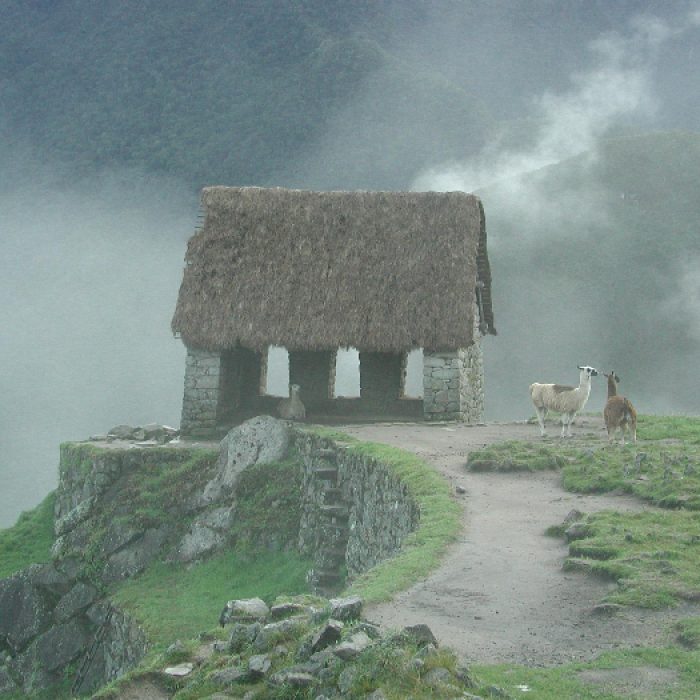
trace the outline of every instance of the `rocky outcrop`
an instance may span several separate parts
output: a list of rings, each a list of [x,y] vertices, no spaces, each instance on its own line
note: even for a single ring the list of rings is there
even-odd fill
[[[295,486],[294,524],[284,523],[286,543],[291,539],[314,558],[316,573],[322,567],[332,574],[346,568],[351,577],[397,552],[405,536],[418,525],[419,509],[406,488],[385,464],[268,416],[261,416],[233,429],[220,444],[219,452],[188,448],[181,443],[163,447],[126,444],[116,428],[113,443],[76,443],[61,445],[60,480],[56,495],[53,563],[30,567],[0,582],[0,691],[32,692],[53,685],[70,669],[77,669],[76,688],[86,693],[133,667],[143,655],[146,643],[143,633],[122,613],[101,596],[101,589],[137,574],[157,559],[190,563],[235,544],[238,513],[248,505],[238,502],[238,490],[245,494],[250,474],[266,475],[264,464],[284,460],[292,444],[300,458],[304,484]],[[264,655],[274,650],[284,638],[296,636],[308,610],[297,604],[280,604],[269,611],[262,602],[244,618],[235,606],[222,614],[222,624],[235,623],[240,648],[252,643],[258,657],[242,674],[284,683],[304,683],[306,671],[294,668],[275,681]],[[359,617],[359,599],[330,604],[332,620],[310,643],[318,654],[332,644],[337,659],[347,661],[367,647],[373,637],[364,627],[347,636],[342,625]],[[260,545],[281,546],[279,515],[271,502]],[[280,485],[289,491],[289,479]],[[241,474],[255,466],[258,471]]]
[[[361,697],[377,700],[388,697],[410,696],[449,698],[477,697],[468,692],[479,685],[467,667],[459,663],[452,652],[441,648],[427,625],[418,625],[400,630],[384,630],[363,618],[360,598],[327,600],[320,598],[301,597],[296,599],[277,602],[268,608],[258,599],[231,600],[226,604],[222,618],[228,634],[226,640],[206,643],[209,650],[194,649],[189,659],[183,659],[184,648],[173,648],[172,652],[178,654],[178,665],[169,664],[167,651],[162,660],[161,671],[151,671],[142,678],[150,684],[166,676],[176,675],[192,688],[211,686],[219,691],[208,697],[293,697],[328,698]],[[491,687],[488,696],[510,697],[503,689]],[[133,693],[139,682],[138,675],[129,681],[129,690]],[[115,697],[122,697],[117,687]]]
[[[90,582],[74,578],[54,563],[32,566],[0,582],[0,660],[0,692],[20,692],[27,694],[48,688],[61,680],[68,669],[79,667],[83,669],[80,684],[83,690],[92,690],[117,677],[137,663],[145,653],[146,641],[144,634],[127,616],[113,608]]]

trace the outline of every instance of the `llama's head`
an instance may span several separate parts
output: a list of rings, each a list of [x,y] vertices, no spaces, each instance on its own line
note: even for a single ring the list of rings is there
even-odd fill
[[[594,368],[590,366],[578,366],[578,368],[585,377],[588,378],[598,375],[598,371]]]
[[[610,380],[614,381],[615,384],[619,384],[621,380],[619,376],[613,371],[612,369],[610,373],[603,373],[603,376]]]
[[[290,384],[290,395],[294,394],[298,394],[300,391],[300,385],[296,384]]]

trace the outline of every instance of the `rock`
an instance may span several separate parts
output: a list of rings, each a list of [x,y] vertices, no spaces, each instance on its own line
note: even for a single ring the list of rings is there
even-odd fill
[[[267,675],[271,667],[271,661],[268,655],[254,655],[249,658],[248,667],[249,675],[252,680],[257,680],[262,678]]]
[[[16,693],[19,691],[19,687],[11,676],[6,666],[0,664],[0,694],[12,693]]]
[[[582,522],[576,522],[565,530],[564,534],[567,542],[569,542],[587,537],[588,533],[588,528],[586,524]]]
[[[270,618],[273,620],[277,620],[294,615],[303,614],[309,611],[309,606],[298,603],[282,603],[273,605],[270,610]]]
[[[339,675],[337,685],[342,694],[347,694],[350,690],[359,672],[356,666],[351,665],[342,670]]]
[[[227,543],[227,538],[220,533],[213,530],[199,522],[194,522],[191,527],[189,532],[185,534],[176,549],[173,559],[183,563],[191,562],[202,558],[222,548]]]
[[[329,601],[331,608],[331,617],[334,619],[344,621],[356,620],[360,618],[363,604],[361,598],[354,596],[346,598],[332,599]]]
[[[168,530],[164,527],[147,530],[141,538],[133,542],[110,557],[107,561],[102,573],[102,581],[107,584],[128,578],[141,571],[150,563],[157,558],[167,537]]]
[[[134,432],[137,428],[125,424],[121,424],[114,427],[108,431],[108,437],[111,437],[115,439],[128,440],[132,439]]]
[[[8,578],[0,580],[0,639],[12,652],[20,652],[36,635],[49,628],[52,622],[52,607],[50,601],[33,582],[31,575],[42,568],[35,566],[21,571]]]
[[[220,452],[216,475],[206,486],[200,498],[200,505],[217,502],[231,494],[242,471],[253,464],[278,461],[284,458],[287,453],[289,444],[289,428],[284,422],[269,416],[258,416],[232,429],[220,443]]]
[[[338,620],[330,620],[327,624],[313,636],[311,643],[312,652],[318,652],[333,644],[336,644],[340,639],[344,626],[342,622]]]
[[[54,524],[54,532],[56,536],[61,536],[76,528],[77,525],[89,517],[95,504],[97,499],[93,496],[82,501],[63,516],[57,519]]]
[[[269,680],[272,685],[279,686],[288,685],[294,688],[306,688],[314,685],[316,681],[313,675],[304,672],[283,670],[270,676]]]
[[[84,610],[91,606],[97,597],[98,593],[96,587],[79,581],[66,595],[62,597],[54,610],[54,619],[59,623],[64,622]]]
[[[32,579],[33,585],[37,586],[54,596],[62,596],[69,592],[73,586],[74,582],[74,578],[68,576],[65,572],[61,571],[52,563],[37,566],[32,569]]]
[[[304,631],[304,624],[300,620],[294,619],[289,619],[264,625],[254,642],[254,648],[261,652],[270,651],[281,641],[298,637]]]
[[[428,626],[424,624],[418,624],[416,625],[404,627],[401,632],[401,636],[411,641],[421,647],[428,644],[438,647],[439,645],[437,640]]]
[[[106,559],[114,553],[135,541],[144,534],[143,528],[138,528],[132,523],[115,518],[110,521],[104,538],[101,543],[100,550],[101,556]]]
[[[211,682],[217,685],[224,686],[230,685],[247,680],[248,677],[247,672],[238,666],[231,666],[214,672],[208,677]]]
[[[175,677],[183,677],[189,675],[194,669],[194,664],[190,662],[186,662],[175,666],[170,667],[166,667],[163,672],[164,674]]]
[[[261,624],[257,622],[250,624],[235,623],[232,627],[228,645],[229,650],[235,653],[241,652],[247,646],[253,643],[262,628]]]
[[[36,657],[41,666],[48,671],[52,672],[62,668],[85,652],[90,642],[90,638],[78,620],[72,620],[65,624],[54,626],[37,639],[37,649]]]
[[[219,619],[220,626],[223,626],[232,621],[257,621],[266,619],[270,612],[268,607],[262,599],[258,598],[253,598],[249,599],[237,599],[228,601],[223,609]]]
[[[349,661],[356,657],[371,644],[370,638],[363,632],[356,633],[348,640],[337,645],[332,649],[332,653],[343,661]]]
[[[431,686],[437,686],[446,684],[450,684],[453,680],[452,674],[445,668],[439,667],[429,670],[423,677],[423,682]]]

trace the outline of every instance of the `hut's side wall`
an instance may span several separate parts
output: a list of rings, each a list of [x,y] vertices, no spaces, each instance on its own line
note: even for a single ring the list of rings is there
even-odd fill
[[[217,424],[217,413],[219,409],[222,383],[222,362],[220,353],[188,348],[186,362],[183,403],[180,428],[183,435],[198,436],[208,436],[215,433]]]
[[[484,408],[483,355],[480,339],[478,310],[474,312],[474,343],[466,349],[447,352],[424,353],[424,391],[423,406],[425,419],[430,421],[443,420],[456,420],[468,423],[477,423],[483,421]]]

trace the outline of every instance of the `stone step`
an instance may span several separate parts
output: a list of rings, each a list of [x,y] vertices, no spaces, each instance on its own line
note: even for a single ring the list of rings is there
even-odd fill
[[[337,481],[338,471],[336,467],[318,467],[313,470],[314,477],[318,479],[336,482]]]
[[[331,449],[323,448],[318,448],[311,452],[312,457],[323,459],[330,462],[336,462],[337,458],[337,454],[335,450]]]
[[[324,489],[323,493],[324,495],[324,503],[328,505],[332,505],[337,503],[342,500],[343,490],[338,487],[329,487]]]
[[[319,507],[319,511],[322,516],[334,518],[340,520],[347,520],[350,514],[349,509],[346,505],[338,504],[334,504],[330,505],[322,505]]]

